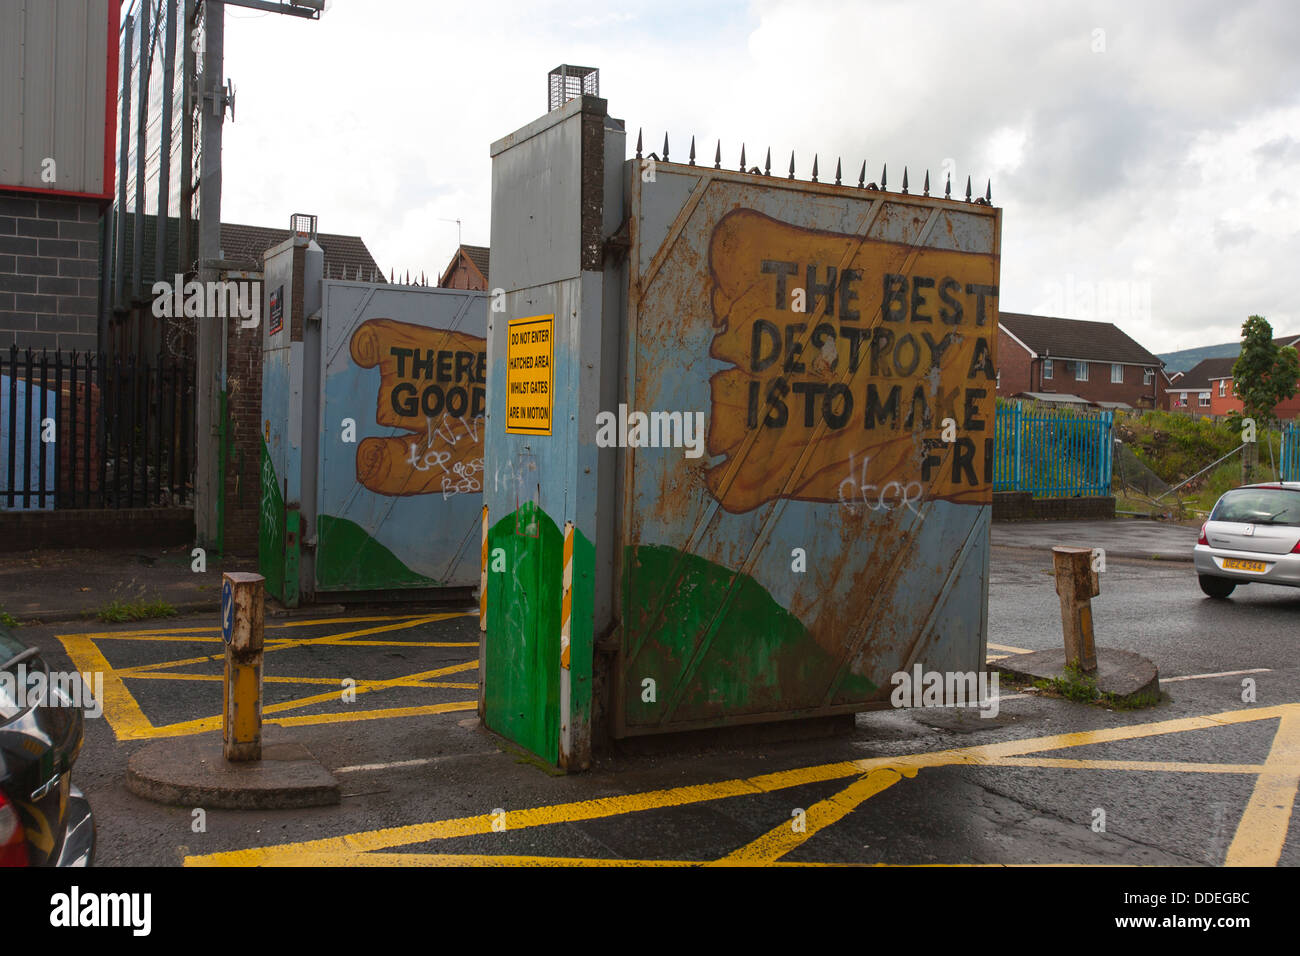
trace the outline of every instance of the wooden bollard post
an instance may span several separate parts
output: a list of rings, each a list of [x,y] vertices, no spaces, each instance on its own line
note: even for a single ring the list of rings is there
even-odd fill
[[[1092,563],[1093,549],[1057,546],[1052,548],[1057,592],[1059,596],[1067,666],[1075,666],[1085,673],[1095,673],[1097,665],[1090,600],[1099,594],[1099,581]]]
[[[264,577],[258,573],[228,572],[223,575],[222,606],[222,633],[226,646],[223,691],[223,753],[228,761],[256,761],[262,758],[261,732],[262,718],[262,675],[264,620]]]

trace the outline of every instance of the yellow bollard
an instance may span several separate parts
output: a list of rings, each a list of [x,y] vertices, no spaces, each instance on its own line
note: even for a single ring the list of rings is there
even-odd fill
[[[256,761],[261,759],[262,679],[264,622],[264,577],[258,573],[228,572],[223,575],[222,606],[221,617],[223,638],[226,644],[223,690],[223,751],[228,761]]]
[[[1099,580],[1092,564],[1093,549],[1057,546],[1052,548],[1057,592],[1059,596],[1063,629],[1066,664],[1075,666],[1085,673],[1095,673],[1097,665],[1090,600],[1099,594]]]

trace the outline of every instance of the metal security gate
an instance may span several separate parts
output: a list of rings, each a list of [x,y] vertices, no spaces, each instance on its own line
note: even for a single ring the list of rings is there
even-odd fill
[[[1026,410],[1019,402],[996,410],[994,490],[1027,492],[1036,496],[1102,496],[1111,494],[1113,459],[1113,411],[1104,411],[1093,415],[1045,410]]]
[[[994,408],[999,212],[990,206],[660,162],[652,182],[632,170],[628,203],[635,238],[628,262],[626,389],[629,410],[696,414],[708,448],[627,447],[621,537],[622,624],[616,723],[618,734],[639,734],[855,711],[886,701],[892,674],[921,661],[927,669],[973,671],[983,666]]]
[[[483,338],[487,297],[484,293],[416,287],[399,287],[329,280],[323,284],[323,403],[314,588],[319,593],[446,587],[473,587],[478,585],[486,363]],[[347,433],[347,422],[355,423],[355,434]]]
[[[1287,481],[1300,481],[1300,423],[1294,421],[1284,423],[1281,440],[1280,480]]]
[[[438,588],[471,588],[478,585],[486,363],[484,340],[487,295],[481,292],[322,279],[320,247],[297,236],[267,254],[263,313],[263,439],[259,565],[270,593],[289,606],[321,596],[346,597]]]
[[[861,711],[888,704],[892,674],[902,670],[979,671],[985,662],[1001,213],[991,204],[784,178],[625,155],[625,131],[599,98],[579,97],[493,145],[492,277],[504,290],[501,313],[489,316],[484,549],[484,722],[563,768],[586,767],[593,739]],[[538,334],[548,350],[538,374]]]

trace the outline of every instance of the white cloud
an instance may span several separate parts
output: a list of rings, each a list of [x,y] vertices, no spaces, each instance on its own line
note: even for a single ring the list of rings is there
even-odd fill
[[[480,2],[467,9],[404,0],[337,3],[316,23],[275,16],[227,19],[227,71],[240,86],[238,122],[227,128],[223,203],[227,220],[277,225],[295,211],[316,212],[323,231],[361,234],[384,269],[439,272],[455,248],[458,217],[467,243],[489,244],[491,143],[544,112],[547,71],[561,62],[597,66],[612,114],[629,122],[628,150],[644,126],[647,150],[659,150],[667,128],[674,158],[684,157],[692,134],[703,162],[721,139],[724,165],[736,167],[742,141],[752,165],[771,147],[774,167],[784,174],[793,148],[801,179],[818,153],[824,172],[841,156],[854,177],[864,158],[872,180],[886,161],[896,189],[905,163],[917,184],[927,168],[935,178],[951,157],[956,192],[970,174],[980,192],[986,178],[1004,212],[1002,306],[1027,312],[1067,281],[1149,289],[1150,316],[1124,328],[1155,352],[1234,338],[1248,313],[1263,312],[1280,331],[1300,331],[1291,277],[1300,252],[1294,170],[1300,157],[1300,19],[1286,0],[1235,7],[1217,2],[1032,4],[1016,2],[775,0],[714,6],[669,1],[633,11],[580,14],[560,2]],[[1096,29],[1105,30],[1105,52],[1093,52]]]

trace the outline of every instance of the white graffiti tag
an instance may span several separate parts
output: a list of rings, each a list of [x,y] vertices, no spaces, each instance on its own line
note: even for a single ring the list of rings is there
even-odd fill
[[[473,458],[448,465],[453,456],[453,451],[433,448],[435,436],[453,446],[465,439],[477,444],[479,437],[477,423],[473,420],[462,417],[450,418],[445,412],[435,426],[435,419],[426,418],[426,440],[422,451],[420,444],[414,442],[409,445],[409,455],[405,462],[415,470],[425,472],[440,468],[443,473],[440,485],[444,500],[456,494],[477,492],[482,490],[482,480],[479,476],[484,466],[482,457]],[[455,426],[458,422],[464,433],[457,433]]]
[[[854,454],[850,452],[848,477],[841,481],[838,490],[840,503],[853,509],[861,502],[871,511],[890,510],[900,504],[919,515],[914,503],[922,501],[923,487],[919,481],[912,481],[904,485],[897,481],[890,481],[880,486],[866,483],[870,456],[863,456],[859,477],[854,476]]]

